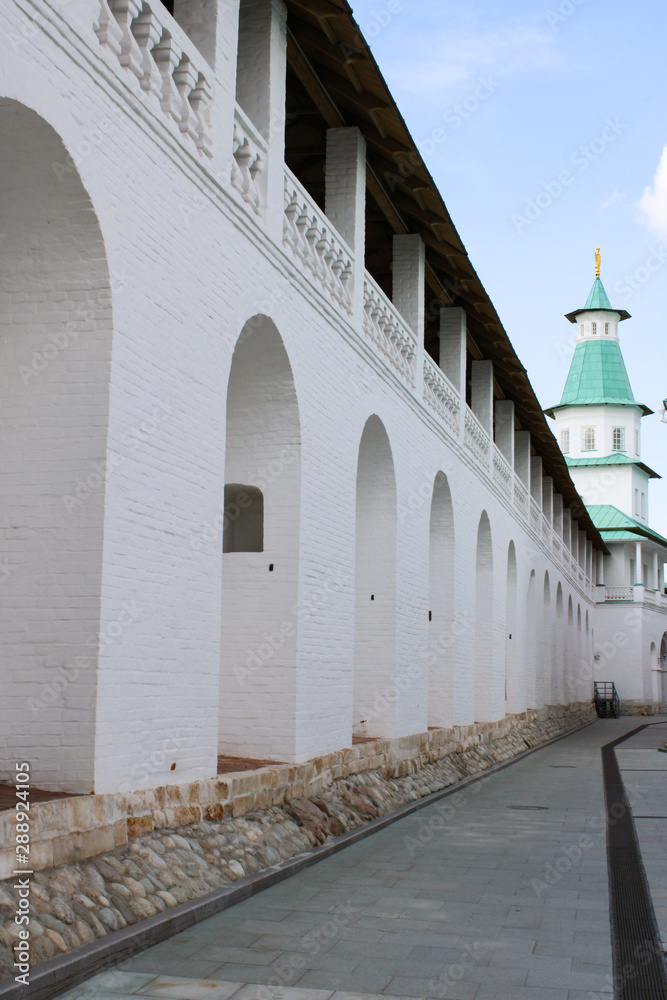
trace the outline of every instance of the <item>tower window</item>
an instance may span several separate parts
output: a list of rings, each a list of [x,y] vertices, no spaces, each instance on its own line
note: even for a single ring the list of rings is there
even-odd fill
[[[639,490],[635,487],[635,516],[640,516],[639,499]]]
[[[582,430],[582,451],[591,451],[595,450],[595,427],[584,427]]]
[[[625,451],[625,428],[621,427],[613,427],[612,432],[612,450],[618,452]]]
[[[641,517],[644,518],[646,517],[646,494],[643,492],[641,492]]]
[[[591,327],[592,335],[596,335],[597,333],[597,322],[592,322]]]
[[[580,336],[584,337],[584,324],[580,324]]]
[[[640,453],[640,435],[638,430],[636,430],[635,433],[635,452],[638,456]]]
[[[605,331],[604,329],[605,335],[608,335],[609,333],[609,328],[610,324],[607,322],[605,322]]]
[[[570,429],[562,429],[561,432],[561,450],[564,454],[568,454],[570,450]]]
[[[226,484],[224,499],[223,553],[238,552],[263,552],[264,510],[264,500],[262,492],[255,486],[236,484]]]

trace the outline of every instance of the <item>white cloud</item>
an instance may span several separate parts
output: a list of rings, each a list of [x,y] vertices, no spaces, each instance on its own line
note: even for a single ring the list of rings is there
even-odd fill
[[[557,65],[561,60],[551,34],[533,27],[518,25],[480,33],[462,29],[454,29],[432,35],[427,42],[422,38],[413,38],[414,45],[403,45],[399,58],[391,59],[391,81],[393,86],[432,99],[436,97],[446,100],[457,99],[484,74],[493,74],[501,78],[517,74],[533,68]]]
[[[617,189],[615,189],[611,196],[604,201],[601,205],[601,208],[604,209],[612,205],[625,199],[625,194],[621,192]]]
[[[667,145],[665,145],[657,168],[652,186],[647,186],[638,204],[641,215],[641,221],[661,237],[667,238]]]

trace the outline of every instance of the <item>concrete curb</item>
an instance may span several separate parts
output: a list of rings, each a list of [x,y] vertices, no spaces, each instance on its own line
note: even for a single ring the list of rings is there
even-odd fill
[[[401,807],[310,851],[243,878],[227,887],[217,890],[117,931],[73,951],[39,964],[31,974],[29,986],[17,985],[12,978],[0,982],[0,1000],[49,1000],[80,984],[93,976],[182,931],[271,887],[406,817],[474,784],[551,745],[599,721],[594,719],[458,782]]]

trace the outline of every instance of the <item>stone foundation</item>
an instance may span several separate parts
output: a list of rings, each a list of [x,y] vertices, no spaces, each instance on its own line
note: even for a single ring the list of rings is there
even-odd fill
[[[299,765],[278,764],[182,785],[165,786],[146,790],[102,795],[79,795],[31,805],[31,867],[39,871],[82,860],[110,851],[152,831],[189,825],[204,819],[214,821],[231,816],[240,817],[249,811],[282,804],[287,798],[312,797],[337,780],[368,771],[381,769],[389,777],[403,777],[442,757],[501,739],[517,729],[530,728],[536,724],[552,725],[580,715],[590,708],[586,703],[567,706],[551,706],[517,716],[508,716],[497,722],[434,730],[395,739],[381,739],[344,749]],[[0,881],[9,878],[15,867],[14,845],[15,841],[14,812],[0,812]]]
[[[308,850],[407,803],[444,788],[595,719],[593,706],[579,705],[557,710],[550,716],[536,712],[493,725],[467,727],[463,730],[436,730],[403,739],[374,741],[301,766],[278,766],[230,776],[212,782],[121,796],[87,796],[37,805],[37,845],[52,847],[52,858],[64,858],[57,864],[41,865],[32,877],[30,932],[33,964],[76,948],[106,934]],[[12,970],[11,948],[16,938],[16,896],[11,880],[0,883],[0,974],[9,975]],[[119,809],[125,804],[127,815],[116,818],[110,808]],[[217,800],[205,798],[216,788],[221,794]],[[69,858],[65,841],[72,837]]]
[[[663,703],[622,700],[620,703],[620,716],[650,716],[664,714],[667,709],[667,705]]]

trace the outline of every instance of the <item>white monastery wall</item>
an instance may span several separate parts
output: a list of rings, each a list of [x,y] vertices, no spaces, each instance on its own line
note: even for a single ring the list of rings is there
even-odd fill
[[[16,206],[34,206],[24,219],[10,214],[4,228],[21,231],[26,257],[39,245],[59,256],[57,293],[71,303],[93,300],[95,319],[38,377],[22,387],[19,367],[32,364],[33,348],[67,320],[59,297],[45,301],[37,270],[3,302],[3,326],[9,317],[6,420],[25,429],[24,465],[9,465],[6,486],[25,510],[24,547],[13,548],[11,507],[3,516],[10,626],[36,624],[18,654],[12,632],[3,672],[12,710],[3,724],[2,778],[12,773],[18,747],[40,743],[31,756],[35,785],[101,793],[190,781],[214,775],[219,751],[298,762],[351,744],[352,733],[398,737],[439,725],[490,721],[556,700],[567,702],[590,698],[590,683],[575,672],[592,645],[582,625],[594,599],[581,533],[553,517],[550,486],[533,460],[536,501],[483,430],[491,412],[478,402],[476,418],[422,351],[414,327],[415,274],[407,268],[401,315],[369,281],[365,293],[397,330],[397,340],[382,340],[372,315],[362,316],[364,270],[332,228],[330,235],[341,262],[351,255],[351,297],[335,271],[324,286],[275,234],[283,229],[283,192],[263,210],[247,177],[244,198],[230,184],[234,62],[225,25],[234,24],[234,5],[221,5],[214,106],[210,133],[191,121],[177,123],[92,29],[105,3],[78,0],[69,15],[36,0],[30,25],[16,4],[3,0],[0,15],[7,39],[0,70],[0,94],[41,117],[49,140],[16,180]],[[264,551],[222,554],[224,483],[259,486],[264,496]],[[65,501],[94,472],[106,460],[104,480],[70,516]],[[157,12],[210,82],[213,71],[161,10]],[[42,538],[57,538],[59,567],[37,566]],[[37,727],[24,701],[36,687],[50,706]],[[102,638],[83,668],[68,670],[91,634]],[[50,218],[40,200],[48,189],[62,236],[46,239]],[[55,170],[53,129],[75,161]],[[48,417],[67,388],[58,423]],[[350,172],[350,198],[358,191],[359,170]],[[446,570],[429,567],[429,555],[449,562]],[[314,205],[305,204],[318,226],[327,225]],[[566,627],[554,629],[559,599]],[[251,142],[262,143],[237,115]],[[39,169],[56,179],[40,186]]]

